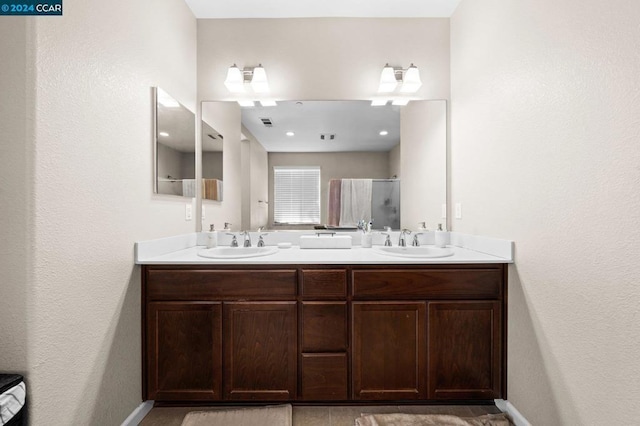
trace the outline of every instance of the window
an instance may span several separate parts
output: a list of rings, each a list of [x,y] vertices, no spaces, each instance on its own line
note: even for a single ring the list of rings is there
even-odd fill
[[[274,167],[274,223],[302,224],[316,224],[320,223],[320,167]]]

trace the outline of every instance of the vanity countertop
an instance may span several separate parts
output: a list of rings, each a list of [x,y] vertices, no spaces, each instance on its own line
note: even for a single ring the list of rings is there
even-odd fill
[[[485,263],[513,263],[513,242],[511,241],[452,233],[449,248],[453,249],[453,255],[447,257],[431,258],[408,258],[392,256],[380,253],[371,248],[366,248],[356,245],[349,249],[302,249],[298,246],[277,249],[275,253],[267,256],[231,259],[217,259],[200,257],[197,252],[204,249],[200,235],[196,233],[136,243],[135,263],[143,265],[201,265],[244,264],[249,265],[288,264],[462,264]]]

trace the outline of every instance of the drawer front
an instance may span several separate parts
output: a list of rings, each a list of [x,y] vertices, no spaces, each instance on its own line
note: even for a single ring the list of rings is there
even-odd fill
[[[347,366],[348,362],[346,353],[338,353],[334,354],[302,354],[301,359],[301,398],[306,401],[324,401],[328,400],[339,401],[344,401],[348,399],[348,371]]]
[[[347,306],[346,302],[302,302],[301,307],[302,335],[301,348],[302,352],[337,352],[346,351],[348,338],[347,329]]]
[[[147,300],[236,300],[240,299],[263,300],[294,300],[296,296],[297,273],[295,270],[177,270],[158,269],[148,271],[147,280]]]
[[[365,269],[353,270],[352,274],[354,299],[381,299],[392,300],[415,299],[498,299],[502,297],[502,269],[477,269]]]
[[[304,299],[344,299],[346,296],[347,282],[347,271],[344,269],[324,269],[322,270],[302,269],[302,288],[301,293]]]

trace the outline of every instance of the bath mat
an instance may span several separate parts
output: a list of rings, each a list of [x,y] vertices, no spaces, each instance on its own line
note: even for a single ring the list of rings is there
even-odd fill
[[[265,426],[292,426],[292,405],[280,405],[255,408],[249,408],[229,410],[199,411],[189,412],[185,417],[181,426],[254,426],[258,425]]]
[[[510,426],[511,424],[508,417],[504,413],[496,414],[491,414],[474,417],[461,417],[450,415],[421,415],[394,413],[392,414],[364,414],[360,417],[356,419],[356,426]]]

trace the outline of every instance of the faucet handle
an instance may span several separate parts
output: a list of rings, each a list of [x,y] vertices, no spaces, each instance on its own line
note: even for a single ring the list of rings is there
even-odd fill
[[[225,233],[232,236],[232,240],[230,244],[231,247],[238,247],[238,244],[236,235],[232,233]]]
[[[266,233],[264,233],[259,235],[259,239],[257,245],[259,247],[264,247],[265,244],[264,241],[263,237],[268,234]]]
[[[424,234],[421,232],[414,234],[412,242],[412,246],[417,247],[420,245],[419,241],[418,236]]]
[[[230,225],[231,227],[232,223],[226,222],[224,224],[224,230],[231,230]]]
[[[389,247],[392,246],[392,241],[391,243],[390,235],[388,233],[384,232],[380,234],[387,236],[386,237],[384,244],[385,247]]]

